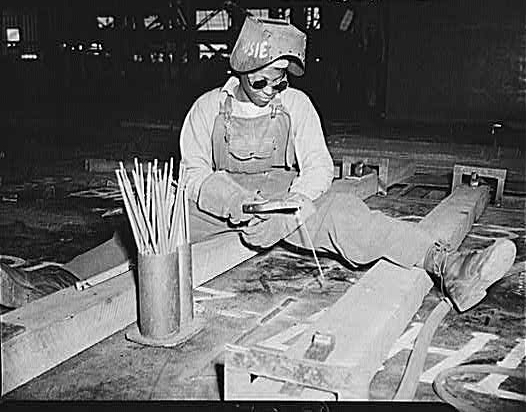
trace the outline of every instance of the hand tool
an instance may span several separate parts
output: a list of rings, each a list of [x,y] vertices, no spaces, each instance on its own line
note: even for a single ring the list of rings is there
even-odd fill
[[[317,265],[319,271],[319,275],[315,275],[315,277],[320,286],[323,287],[323,283],[324,275],[317,257],[315,249],[307,229],[302,221],[298,212],[301,208],[301,205],[297,202],[293,200],[266,200],[268,201],[245,204],[241,207],[244,213],[270,213],[279,212],[283,213],[288,212],[294,212],[300,228],[303,226]]]
[[[294,212],[300,209],[301,207],[299,203],[293,200],[267,200],[263,202],[256,202],[252,203],[244,204],[242,206],[243,213],[251,213],[255,214],[259,213],[286,212]]]

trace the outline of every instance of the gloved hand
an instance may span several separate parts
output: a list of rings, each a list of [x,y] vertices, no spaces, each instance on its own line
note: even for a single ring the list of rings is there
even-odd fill
[[[255,191],[251,192],[240,185],[229,176],[227,172],[223,171],[219,171],[212,174],[204,180],[200,189],[198,200],[198,207],[202,210],[219,217],[228,218],[232,224],[237,224],[254,219],[254,214],[243,214],[242,207],[243,204],[262,200],[262,197]]]
[[[296,230],[311,215],[317,210],[311,200],[301,194],[295,193],[291,193],[282,200],[290,200],[297,201],[300,205],[300,210],[295,213],[279,213],[257,214],[258,221],[254,221],[243,229],[242,237],[250,245],[263,248],[269,248]]]

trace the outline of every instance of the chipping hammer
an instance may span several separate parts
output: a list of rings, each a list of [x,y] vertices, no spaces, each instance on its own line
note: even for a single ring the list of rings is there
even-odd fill
[[[266,201],[243,204],[242,207],[243,213],[250,214],[286,213],[294,213],[296,219],[300,227],[303,227],[311,248],[319,273],[314,276],[321,289],[323,286],[324,274],[316,254],[315,248],[306,226],[300,217],[301,203],[293,200],[264,200]]]

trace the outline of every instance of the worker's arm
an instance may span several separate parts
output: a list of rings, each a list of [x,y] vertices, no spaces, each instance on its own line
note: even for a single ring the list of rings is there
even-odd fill
[[[200,209],[219,217],[227,218],[235,224],[253,219],[253,215],[243,213],[242,204],[261,199],[258,195],[245,189],[236,182],[225,171],[214,171],[212,163],[212,135],[215,118],[219,110],[219,91],[216,89],[203,95],[194,103],[186,117],[182,127],[180,140],[182,160],[185,166],[186,176],[185,184],[187,188],[190,199],[195,201]]]
[[[185,119],[181,130],[180,139],[180,147],[182,160],[186,169],[186,185],[190,199],[197,202],[199,191],[204,180],[213,173],[212,164],[212,143],[211,136],[215,118],[219,109],[219,93],[217,89],[204,94],[195,101],[188,113]]]
[[[330,188],[334,175],[334,168],[332,159],[326,145],[320,119],[313,105],[306,94],[296,89],[290,89],[283,97],[283,102],[291,116],[291,124],[295,148],[299,169],[299,175],[292,184],[290,191],[303,195],[314,201]]]

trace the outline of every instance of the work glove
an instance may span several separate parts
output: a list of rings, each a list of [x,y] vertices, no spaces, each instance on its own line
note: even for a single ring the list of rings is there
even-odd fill
[[[245,203],[250,203],[262,201],[262,197],[255,191],[249,191],[235,181],[224,171],[220,171],[213,173],[204,180],[201,186],[198,199],[198,207],[202,210],[210,213],[218,217],[227,218],[233,224],[237,225],[254,219],[254,214],[244,214],[241,207]]]
[[[242,236],[245,242],[253,246],[263,248],[269,248],[296,230],[310,216],[315,213],[316,209],[314,205],[310,199],[298,193],[290,193],[282,200],[295,201],[299,203],[300,207],[299,211],[294,213],[278,213],[259,214],[255,216],[259,219],[253,221],[247,226],[243,228]]]

